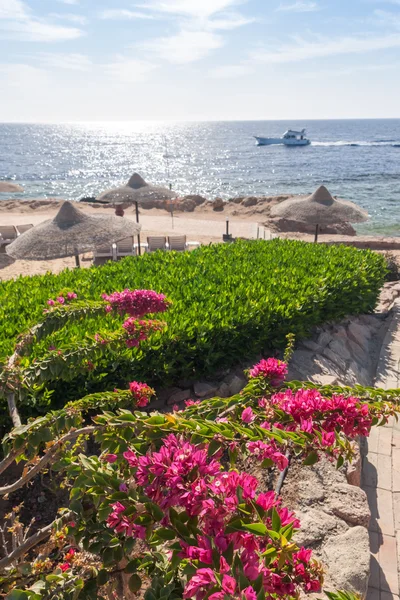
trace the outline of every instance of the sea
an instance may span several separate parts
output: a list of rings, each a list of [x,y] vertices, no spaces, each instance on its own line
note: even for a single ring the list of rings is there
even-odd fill
[[[169,185],[180,194],[200,194],[208,198],[255,195],[304,194],[311,193],[321,184],[326,185],[333,195],[354,201],[370,213],[370,221],[356,226],[360,234],[400,236],[400,119],[375,120],[247,121],[227,122],[112,122],[61,124],[0,124],[0,180],[16,181],[24,187],[24,194],[0,194],[0,201],[6,199],[60,198],[76,200],[97,195],[104,190],[124,183],[135,170],[151,183]],[[307,147],[257,146],[254,136],[280,137],[288,128],[305,129],[313,144]]]

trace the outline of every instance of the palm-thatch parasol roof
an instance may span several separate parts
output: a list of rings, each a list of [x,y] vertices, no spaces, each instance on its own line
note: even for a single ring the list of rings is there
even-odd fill
[[[312,195],[304,199],[293,198],[287,200],[272,208],[271,213],[271,217],[279,217],[291,220],[317,225],[333,225],[345,222],[356,223],[368,220],[368,213],[350,201],[334,199],[325,186],[320,186]]]
[[[131,220],[111,215],[87,215],[81,211],[69,202],[64,202],[56,216],[51,220],[43,222],[24,233],[6,247],[6,251],[8,255],[16,259],[39,260],[62,258],[70,256],[76,256],[100,246],[116,242],[124,238],[138,234],[141,226]]]
[[[137,202],[142,205],[164,201],[170,199],[176,198],[177,194],[169,189],[149,184],[138,174],[134,173],[131,177],[126,185],[103,192],[97,199],[98,201],[106,203],[132,203]]]
[[[13,183],[5,181],[0,181],[0,193],[13,193],[22,192],[25,190],[20,185]]]

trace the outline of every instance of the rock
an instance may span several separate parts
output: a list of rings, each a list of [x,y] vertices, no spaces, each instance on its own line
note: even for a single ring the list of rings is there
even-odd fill
[[[229,393],[231,396],[235,396],[240,392],[241,392],[247,383],[247,379],[246,379],[243,374],[243,378],[238,375],[232,374],[233,375],[229,375],[225,380],[225,383],[227,383],[229,387]]]
[[[357,443],[357,447],[355,455],[351,463],[348,464],[346,474],[347,481],[349,485],[352,485],[357,487],[361,487],[362,467],[362,459],[361,455],[360,448]]]
[[[194,391],[196,396],[202,398],[211,397],[216,394],[216,393],[218,389],[218,384],[214,383],[204,382],[196,382],[194,385]]]
[[[368,327],[364,325],[358,324],[353,322],[349,325],[348,330],[348,334],[350,339],[351,339],[361,346],[362,348],[366,347],[368,341],[371,337],[371,333]]]
[[[276,217],[269,219],[266,224],[268,227],[280,232],[286,232],[315,233],[315,226],[307,223]],[[355,229],[348,223],[341,223],[343,224],[328,226],[320,226],[320,234],[338,234],[352,236],[356,235]]]
[[[336,376],[320,374],[316,374],[310,377],[310,381],[316,384],[326,386],[332,386],[337,385],[338,381],[338,379]]]
[[[194,194],[190,194],[183,197],[183,200],[189,200],[194,202],[197,207],[207,201],[207,199],[199,195]]]
[[[0,181],[0,193],[8,193],[23,192],[24,190],[20,185],[10,182],[4,181]]]
[[[345,373],[347,369],[347,365],[345,360],[339,355],[334,352],[329,348],[325,348],[323,352],[323,355],[336,365],[342,373]]]
[[[156,411],[161,409],[165,407],[166,403],[166,399],[157,397],[156,399],[150,402],[148,406],[152,411]]]
[[[294,352],[292,359],[293,367],[305,376],[312,370],[313,360],[314,356],[312,352],[305,350],[299,349]]]
[[[316,352],[320,351],[321,347],[316,342],[311,339],[307,340],[303,340],[301,343],[301,346],[305,347],[305,348],[314,352]]]
[[[225,204],[222,198],[216,198],[212,203],[213,210],[216,211],[223,211],[224,209]]]
[[[165,207],[169,212],[175,211],[192,212],[193,212],[197,206],[196,202],[192,199],[186,197],[182,199],[175,200],[173,204],[169,205],[166,202]]]
[[[250,207],[256,205],[258,202],[258,198],[256,197],[247,197],[242,201],[242,205],[246,207]]]
[[[322,331],[317,340],[317,343],[320,347],[324,348],[329,344],[332,339],[332,336],[330,332],[326,331]]]
[[[167,403],[169,405],[179,404],[179,403],[184,401],[190,398],[192,394],[191,390],[189,389],[185,389],[187,390],[182,390],[173,394],[168,398]]]
[[[346,338],[339,338],[335,337],[329,344],[329,349],[344,360],[346,361],[352,358],[351,354],[346,346]]]
[[[367,591],[370,568],[370,553],[368,532],[364,527],[358,526],[351,528],[346,532],[335,537],[327,542],[323,550],[323,562],[329,566],[329,577],[333,587],[339,590],[345,590],[357,593],[364,599]]]
[[[296,515],[299,519],[301,524],[301,528],[296,534],[295,541],[299,546],[313,547],[322,542],[325,538],[330,537],[334,534],[342,533],[347,531],[348,527],[343,521],[333,516],[328,514],[317,508],[310,508],[305,512],[300,512],[296,511]]]
[[[287,381],[302,381],[304,378],[304,374],[303,374],[299,371],[291,364],[289,364],[288,368],[288,372],[286,378]]]
[[[315,358],[315,365],[321,370],[323,374],[329,375],[333,375],[338,376],[338,368],[336,364],[337,363],[333,363],[322,355],[320,355]]]
[[[346,344],[352,359],[353,360],[358,363],[364,362],[369,359],[368,349],[364,349],[360,347],[358,343],[357,343],[352,339],[348,338]]]
[[[234,197],[236,198],[231,198],[227,201],[230,202],[237,204],[240,204],[242,202],[243,198],[244,197]]]
[[[231,395],[230,392],[230,388],[227,383],[223,382],[216,392],[216,396],[223,398],[227,398]]]
[[[368,528],[369,522],[371,516],[366,494],[361,488],[350,485],[346,483],[342,483],[335,486],[327,498],[326,503],[323,509],[328,511],[338,517],[342,519],[349,525],[359,525]]]
[[[173,394],[181,392],[181,388],[177,387],[168,387],[170,388],[165,388],[159,391],[156,391],[156,395],[158,400],[164,403],[165,405],[167,401]]]

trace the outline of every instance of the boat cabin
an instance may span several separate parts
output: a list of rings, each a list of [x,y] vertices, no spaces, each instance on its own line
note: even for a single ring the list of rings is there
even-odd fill
[[[285,139],[299,139],[303,140],[306,132],[304,128],[302,131],[287,130],[284,134],[283,137]]]

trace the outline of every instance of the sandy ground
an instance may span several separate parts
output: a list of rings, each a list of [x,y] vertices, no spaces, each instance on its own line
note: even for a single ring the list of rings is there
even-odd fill
[[[226,229],[226,215],[214,213],[178,213],[172,217],[162,210],[153,209],[140,212],[140,222],[142,226],[141,241],[146,242],[147,235],[167,235],[186,234],[188,241],[196,241],[202,244],[221,242]],[[30,261],[18,260],[6,266],[7,258],[0,254],[0,281],[23,275],[43,274],[49,271],[57,273],[66,268],[75,268],[75,258],[69,258],[41,261]],[[0,203],[0,225],[20,225],[30,223],[34,225],[51,218],[56,214],[57,208],[49,208],[37,210],[26,209],[18,212],[13,210],[2,211]],[[233,237],[257,238],[257,220],[253,218],[244,220],[240,218],[229,216],[229,230]],[[89,206],[84,206],[84,212],[98,215],[102,213],[113,214],[113,209],[101,208],[93,208]],[[91,253],[82,257],[81,266],[86,267],[91,266],[92,262]],[[125,217],[135,221],[136,217],[133,209],[129,208],[125,212]]]
[[[145,242],[148,235],[163,235],[186,234],[188,242],[195,241],[205,244],[222,242],[222,236],[226,230],[226,219],[229,218],[229,232],[235,237],[241,237],[249,239],[257,238],[258,224],[263,222],[265,218],[256,211],[237,211],[232,204],[226,212],[216,212],[208,207],[202,210],[199,206],[194,213],[175,213],[173,217],[165,211],[157,209],[146,210],[140,209],[140,222],[142,226],[141,241]],[[31,223],[35,225],[41,222],[54,217],[62,202],[49,202],[41,203],[35,206],[26,202],[0,203],[0,225],[18,225]],[[24,275],[44,274],[49,271],[57,273],[66,268],[75,268],[75,258],[69,258],[41,261],[27,261],[21,260],[10,263],[8,257],[0,253],[0,281]],[[114,214],[114,209],[100,206],[96,207],[80,204],[79,208],[90,214]],[[313,242],[313,235],[293,233],[283,233],[279,237],[288,237]],[[87,254],[81,257],[81,265],[84,268],[92,265],[92,254]],[[324,235],[319,237],[321,242],[327,242],[337,240],[339,236],[331,235]],[[136,220],[134,209],[129,207],[125,212],[125,218]],[[355,240],[366,240],[371,238],[344,238],[340,235],[340,240],[351,242]],[[389,250],[396,256],[400,258],[400,249]],[[270,231],[265,230],[267,239]],[[241,212],[233,215],[232,212]]]

